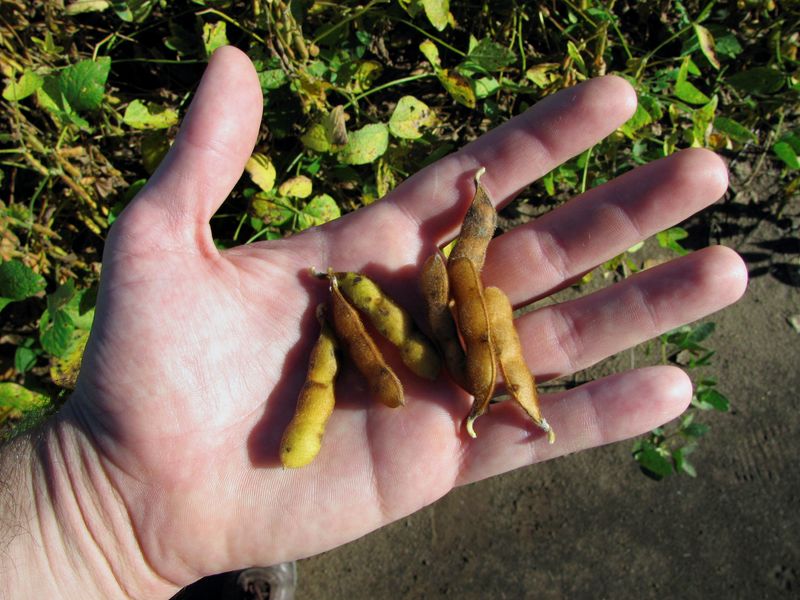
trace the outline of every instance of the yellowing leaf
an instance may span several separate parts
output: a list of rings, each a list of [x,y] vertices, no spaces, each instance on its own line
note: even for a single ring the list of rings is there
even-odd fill
[[[694,23],[693,27],[702,52],[715,69],[719,70],[721,66],[715,50],[715,40],[709,30],[701,25]]]
[[[12,382],[2,382],[0,385],[0,411],[7,412],[18,413],[46,406],[49,402],[49,398],[42,394],[27,389],[19,384]]]
[[[274,186],[277,173],[275,167],[266,155],[259,153],[254,153],[247,162],[245,168],[254,183],[265,192],[269,192]]]
[[[535,84],[538,88],[544,88],[551,84],[555,80],[559,66],[557,63],[541,63],[531,67],[526,70],[525,76]]]
[[[419,48],[422,53],[436,70],[441,67],[441,63],[437,46],[430,40],[426,39],[420,44]]]
[[[178,115],[176,111],[170,108],[163,107],[152,103],[145,103],[137,99],[131,102],[126,109],[123,118],[123,122],[136,129],[160,129],[167,128],[178,123]]]
[[[333,198],[327,194],[321,194],[316,196],[304,207],[302,217],[299,222],[300,229],[305,229],[311,226],[321,225],[342,216],[339,206]]]
[[[346,126],[347,116],[342,105],[337,105],[331,111],[323,117],[322,123],[324,127],[326,138],[330,145],[337,146],[344,146],[347,142],[348,136]]]
[[[301,141],[306,148],[319,152],[325,152],[329,151],[331,145],[326,134],[326,127],[321,123],[313,123],[308,129],[300,138]]]
[[[339,153],[339,160],[345,164],[358,165],[371,163],[382,155],[388,147],[389,135],[389,130],[386,124],[379,123],[367,125],[357,131],[351,133],[346,144]]]
[[[412,96],[405,96],[400,99],[391,116],[388,124],[391,133],[397,137],[407,139],[419,139],[422,135],[421,129],[435,125],[436,121],[436,115],[428,105]]]
[[[101,12],[110,7],[110,2],[106,0],[75,0],[65,7],[65,14],[70,16],[90,12]]]
[[[250,206],[250,210],[252,215],[262,220],[265,224],[269,224],[278,226],[284,224],[291,218],[294,213],[292,208],[282,202],[276,201],[266,195],[259,193],[252,198]]]
[[[430,22],[437,30],[441,31],[445,29],[450,19],[449,10],[449,0],[422,0],[423,7],[427,17]]]
[[[382,65],[376,61],[368,60],[364,60],[359,63],[355,73],[352,78],[349,88],[356,93],[361,93],[371,88],[374,81],[381,73],[383,69]]]
[[[229,44],[226,33],[226,24],[223,20],[216,23],[204,23],[203,28],[203,43],[206,55],[210,57],[216,49]]]
[[[283,182],[279,188],[278,193],[282,196],[298,198],[307,198],[312,192],[312,180],[305,176],[301,175],[289,179]]]
[[[142,138],[141,145],[142,161],[146,171],[150,174],[154,173],[156,169],[169,150],[170,146],[170,142],[164,130],[147,132]]]
[[[55,357],[52,361],[50,371],[51,378],[55,384],[63,388],[70,389],[74,389],[76,384],[81,365],[85,347],[89,336],[89,331],[83,330],[75,330],[70,347],[62,357]]]
[[[455,70],[443,69],[437,74],[445,90],[459,103],[469,108],[475,108],[477,100],[475,93],[469,80]]]

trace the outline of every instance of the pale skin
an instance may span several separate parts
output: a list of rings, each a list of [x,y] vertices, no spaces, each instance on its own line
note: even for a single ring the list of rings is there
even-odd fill
[[[393,410],[371,400],[356,373],[345,373],[337,385],[337,404],[317,459],[302,470],[283,470],[278,459],[279,437],[293,410],[317,327],[313,311],[327,292],[324,284],[307,276],[307,268],[369,271],[403,304],[422,314],[413,278],[434,247],[455,235],[474,189],[471,177],[480,165],[487,169],[482,181],[499,206],[508,202],[529,183],[611,133],[634,112],[636,99],[630,85],[615,77],[600,78],[559,93],[407,180],[386,198],[330,224],[278,242],[264,242],[218,252],[208,222],[238,180],[255,143],[262,112],[262,95],[251,62],[236,49],[223,48],[214,55],[169,156],[113,227],[107,243],[95,323],[77,389],[60,413],[36,434],[19,438],[0,452],[0,592],[5,597],[166,597],[206,574],[305,557],[338,546],[426,506],[458,486],[558,456],[638,435],[681,414],[691,398],[691,382],[681,370],[664,366],[629,371],[566,391],[542,395],[542,411],[559,435],[553,446],[512,403],[498,405],[476,423],[477,440],[468,439],[461,426],[471,399],[445,378],[431,384],[403,371],[407,406]],[[489,247],[483,282],[503,288],[516,307],[542,297],[642,239],[679,222],[718,199],[727,187],[726,167],[718,157],[704,150],[686,150],[597,187],[545,216],[496,238]],[[530,313],[517,322],[527,361],[539,380],[570,374],[676,326],[701,318],[737,300],[746,288],[746,270],[740,257],[724,247],[710,247],[637,275],[597,293]]]

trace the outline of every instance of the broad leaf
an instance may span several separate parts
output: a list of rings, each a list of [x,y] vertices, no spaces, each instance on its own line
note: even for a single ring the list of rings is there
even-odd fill
[[[276,170],[270,159],[266,155],[259,153],[254,153],[247,162],[245,168],[253,181],[257,185],[265,192],[269,192],[274,187],[275,181],[277,175]]]
[[[44,81],[43,78],[33,71],[26,69],[17,81],[10,81],[3,90],[2,95],[5,100],[17,102],[35,93],[42,85]]]
[[[297,198],[305,198],[311,195],[313,187],[312,180],[303,175],[301,175],[289,179],[283,182],[280,186],[278,192],[281,196]]]
[[[397,137],[405,139],[419,139],[422,135],[421,129],[431,127],[437,123],[436,115],[428,105],[412,96],[404,96],[398,102],[390,118],[388,126],[391,133]]]
[[[691,104],[707,104],[711,99],[694,85],[687,81],[679,81],[675,84],[674,95],[679,99]]]
[[[426,15],[431,24],[438,30],[440,31],[444,30],[449,22],[449,0],[422,0],[422,4]]]
[[[441,63],[437,46],[430,40],[426,39],[419,45],[419,49],[435,69],[439,69],[441,67]]]
[[[752,131],[731,118],[719,116],[714,119],[713,125],[715,129],[727,135],[733,140],[742,143],[755,140],[756,138]]]
[[[469,108],[476,108],[477,99],[470,80],[456,71],[447,69],[443,69],[437,73],[442,85],[451,96],[457,102]]]
[[[112,0],[112,6],[118,17],[124,21],[129,22],[141,22],[147,18],[158,0]]]
[[[639,451],[634,454],[635,459],[646,472],[657,479],[660,479],[673,473],[673,466],[669,459],[665,457],[654,447],[650,444],[645,444]]]
[[[170,108],[159,106],[155,104],[143,102],[137,99],[131,102],[126,109],[123,118],[123,122],[136,129],[161,129],[170,127],[178,123],[178,115],[176,111]]]
[[[721,66],[716,54],[715,47],[715,41],[713,35],[706,28],[694,22],[693,28],[702,52],[715,69],[719,70]]]
[[[308,129],[300,138],[301,141],[306,148],[319,152],[329,152],[331,145],[326,134],[325,126],[321,123],[313,123]]]
[[[516,61],[516,54],[506,47],[493,41],[488,38],[483,38],[477,44],[469,53],[466,59],[461,66],[473,70],[477,70],[489,72],[493,72],[510,65]]]
[[[800,169],[800,160],[797,153],[790,143],[785,141],[781,141],[774,144],[772,147],[773,152],[784,162],[787,167],[793,170]]]
[[[333,220],[341,216],[341,212],[339,206],[333,198],[327,194],[322,194],[314,197],[303,209],[303,218],[300,223],[301,228],[304,229],[313,226],[318,226]]]
[[[11,301],[21,300],[35,295],[43,290],[45,286],[45,281],[42,277],[20,261],[14,259],[0,264],[0,297],[8,299]]]
[[[69,350],[73,332],[75,331],[75,325],[67,312],[63,310],[57,310],[52,313],[48,308],[42,315],[39,326],[40,342],[45,351],[55,357],[61,357]]]
[[[755,67],[755,68],[737,73],[727,77],[727,82],[734,87],[746,93],[769,94],[775,93],[781,89],[786,81],[783,73],[769,67]]]
[[[80,369],[85,348],[89,335],[89,331],[80,329],[74,331],[68,348],[63,355],[63,357],[55,357],[52,362],[50,370],[50,375],[53,382],[60,387],[68,389],[74,389]]]
[[[58,84],[63,100],[68,103],[68,107],[62,107],[65,109],[70,108],[77,112],[96,109],[101,105],[111,64],[111,57],[99,57],[96,61],[90,60],[83,60],[64,69],[60,74]]]
[[[69,16],[91,12],[102,12],[109,8],[112,4],[107,0],[75,0],[65,7],[65,14]]]
[[[219,21],[215,23],[204,23],[203,28],[203,43],[206,56],[210,57],[218,48],[229,44],[226,32],[226,25],[225,21]]]
[[[47,405],[49,401],[48,397],[42,394],[29,390],[18,384],[13,382],[0,382],[0,409],[4,408],[22,412],[33,409],[42,407]]]
[[[682,247],[678,242],[683,239],[687,238],[689,234],[685,229],[678,227],[674,227],[658,233],[656,237],[658,242],[661,247],[670,249],[681,255],[685,255],[689,253],[689,251]]]
[[[382,155],[388,147],[389,135],[388,125],[381,123],[367,125],[356,131],[349,134],[347,143],[339,153],[339,160],[345,164],[354,165],[359,165],[371,163]]]
[[[251,200],[250,209],[251,214],[261,220],[266,224],[277,226],[283,225],[291,219],[295,212],[288,204],[286,200],[277,200],[263,193],[255,194]]]

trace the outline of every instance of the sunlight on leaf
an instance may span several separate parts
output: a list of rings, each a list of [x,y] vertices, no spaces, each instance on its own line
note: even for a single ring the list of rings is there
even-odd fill
[[[299,198],[305,198],[311,195],[312,191],[312,181],[307,176],[301,175],[289,179],[283,182],[280,186],[278,191],[279,195],[288,197]]]
[[[276,170],[270,159],[266,155],[259,153],[254,153],[247,162],[245,168],[254,183],[260,187],[264,192],[268,192],[273,189],[277,175]]]
[[[693,27],[702,52],[715,69],[719,70],[721,66],[716,54],[715,47],[715,39],[707,28],[694,22]]]
[[[43,78],[33,71],[29,70],[25,70],[17,81],[10,81],[3,90],[2,95],[5,100],[16,102],[21,100],[35,93],[43,85]]]
[[[203,45],[207,57],[210,57],[214,51],[221,47],[229,44],[226,32],[226,24],[223,20],[216,23],[204,23],[203,28]]]
[[[359,165],[371,163],[382,155],[388,147],[389,135],[389,129],[385,123],[368,124],[361,129],[349,134],[348,142],[339,153],[339,160],[345,164],[354,165]]]
[[[431,24],[439,31],[444,30],[449,22],[450,17],[449,10],[449,0],[422,0],[422,4],[426,15]]]
[[[436,124],[437,120],[434,112],[428,105],[412,96],[404,96],[398,102],[390,118],[388,126],[392,134],[399,138],[410,139],[417,139],[421,137],[422,133],[421,129],[431,127]]]
[[[170,108],[159,106],[153,103],[146,103],[137,99],[131,102],[126,109],[123,118],[124,123],[136,129],[157,129],[168,128],[178,123],[178,115],[176,111]]]

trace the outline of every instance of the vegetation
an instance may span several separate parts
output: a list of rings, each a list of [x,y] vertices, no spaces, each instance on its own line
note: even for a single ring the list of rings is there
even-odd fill
[[[209,55],[229,42],[245,50],[255,62],[264,94],[265,116],[258,145],[241,182],[211,225],[219,247],[287,236],[378,200],[407,176],[523,110],[545,96],[588,78],[612,72],[627,78],[638,90],[640,106],[633,118],[608,139],[551,172],[516,201],[516,214],[537,213],[636,166],[689,146],[705,146],[729,155],[750,153],[757,168],[772,162],[781,169],[781,195],[761,201],[777,214],[800,187],[800,132],[797,128],[799,79],[798,60],[798,3],[754,0],[734,2],[575,0],[476,2],[437,0],[365,0],[359,3],[304,0],[44,0],[40,2],[4,0],[0,8],[0,66],[5,80],[0,103],[0,307],[0,428],[18,429],[53,408],[74,384],[91,322],[104,238],[115,218],[145,182],[167,150]],[[658,430],[637,445],[633,454],[651,474],[662,476],[674,470],[694,474],[686,458],[695,440],[707,430],[690,413],[670,432]],[[665,362],[687,351],[701,367],[709,355],[700,344],[711,331],[694,328],[661,337]],[[636,247],[602,266],[604,273],[621,278],[644,267]],[[709,379],[698,384],[695,407],[725,409],[727,403]],[[656,243],[680,254],[685,231],[676,227],[657,236]]]

